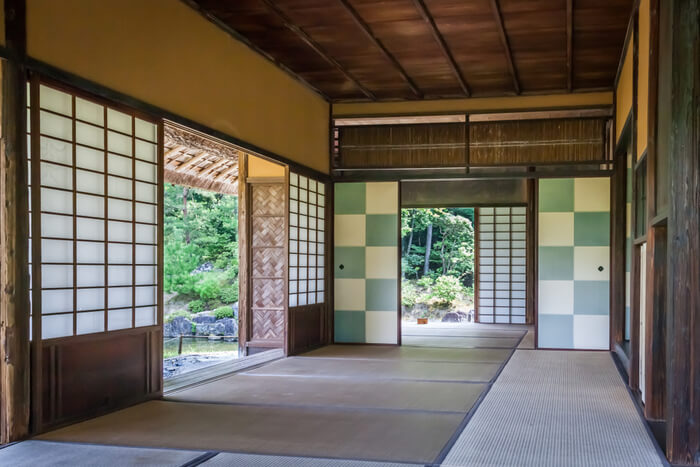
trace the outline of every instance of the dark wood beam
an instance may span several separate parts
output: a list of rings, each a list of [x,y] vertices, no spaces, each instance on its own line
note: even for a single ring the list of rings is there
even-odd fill
[[[669,158],[670,208],[668,223],[668,262],[667,289],[668,293],[666,353],[667,402],[666,409],[666,452],[671,465],[700,465],[700,433],[697,428],[700,417],[700,130],[700,22],[700,5],[698,0],[672,0],[668,2],[672,15],[672,41],[659,51],[659,55],[672,54],[672,66],[660,68],[660,75],[670,74],[671,81],[670,138],[658,147],[658,153],[667,153]]]
[[[424,0],[413,0],[414,5],[428,25],[434,38],[437,42],[446,58],[462,90],[467,97],[472,93],[459,67],[436,24],[433,17],[424,2]]]
[[[573,88],[573,0],[567,0],[566,26],[567,34],[567,88],[568,92],[572,92]]]
[[[290,30],[327,62],[335,68],[357,87],[366,97],[372,100],[376,100],[376,96],[358,81],[357,78],[328,53],[310,36],[302,28],[297,25],[275,4],[273,0],[263,0],[266,6],[281,19],[285,27]]]
[[[512,56],[510,45],[505,31],[504,24],[498,0],[491,0],[491,7],[497,26],[504,49],[508,66],[513,80],[514,89],[516,94],[520,94],[521,90],[517,72]]]
[[[0,380],[0,444],[12,442],[26,437],[29,431],[30,397],[29,284],[28,252],[29,248],[28,195],[27,145],[26,76],[25,64],[26,52],[26,0],[5,0],[4,11],[6,38],[6,47],[11,56],[11,60],[2,60],[2,130],[0,170]]]
[[[388,50],[378,38],[374,34],[369,26],[354,8],[347,0],[339,0],[348,12],[354,21],[366,36],[382,53],[393,65],[416,97],[422,98],[423,94],[398,61]]]

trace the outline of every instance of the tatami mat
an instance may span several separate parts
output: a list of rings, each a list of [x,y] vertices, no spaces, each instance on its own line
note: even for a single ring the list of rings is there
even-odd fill
[[[294,456],[323,457],[400,462],[428,463],[433,461],[463,419],[464,415],[430,412],[401,412],[365,410],[319,409],[283,407],[267,407],[152,401],[137,406],[51,432],[37,437],[44,440],[168,448],[191,449]]]
[[[465,412],[469,410],[485,388],[485,384],[439,383],[418,381],[368,380],[351,381],[331,378],[320,378],[310,382],[308,378],[289,376],[285,377],[273,376],[234,375],[213,382],[169,394],[166,400],[231,404],[243,404],[332,407],[384,409],[393,410],[421,410],[447,412]]]
[[[367,378],[372,380],[395,379],[435,381],[489,382],[501,366],[497,363],[426,362],[422,361],[402,361],[396,362],[381,360],[326,359],[302,357],[292,357],[279,361],[273,362],[257,369],[252,370],[243,374],[282,376],[354,378]]]
[[[647,431],[608,352],[543,351],[517,350],[446,457],[443,465],[484,467],[489,466],[560,467],[619,466],[642,467],[663,465],[655,445]]]
[[[402,336],[402,344],[408,346],[441,347],[464,348],[512,348],[518,345],[522,334],[515,337],[469,337],[447,336],[406,335]]]
[[[0,465],[10,467],[93,467],[131,466],[166,467],[179,467],[201,456],[204,452],[164,449],[157,449],[111,446],[29,440],[0,449]]]
[[[347,345],[337,344],[324,347],[302,355],[303,357],[326,358],[361,359],[379,359],[427,361],[486,363],[502,363],[510,354],[510,349],[481,349],[477,348],[469,349],[435,348],[427,348],[406,346],[356,345]]]

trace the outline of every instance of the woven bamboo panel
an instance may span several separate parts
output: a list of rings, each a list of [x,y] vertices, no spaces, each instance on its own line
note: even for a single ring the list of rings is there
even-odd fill
[[[253,248],[252,271],[253,277],[281,278],[284,277],[284,268],[286,261],[286,259],[283,248],[276,248],[262,247],[262,248]]]
[[[252,224],[252,243],[253,247],[269,246],[274,247],[283,247],[285,238],[284,217],[253,217]]]
[[[555,120],[542,120],[476,123],[470,124],[470,166],[481,166],[515,165],[545,163],[566,163],[604,160],[604,131],[605,121],[601,119],[557,119]]]
[[[253,328],[252,339],[258,341],[270,340],[274,341],[283,340],[285,327],[284,316],[284,310],[266,309],[253,309]]]
[[[433,167],[447,167],[464,166],[466,161],[466,125],[462,123],[441,123],[437,124],[389,125],[339,127],[339,155],[341,166],[345,168]]]
[[[282,184],[271,184],[257,185],[252,185],[252,216],[279,216],[283,217],[285,214],[285,186]]]
[[[252,282],[252,308],[271,308],[280,309],[284,308],[285,303],[284,286],[284,279],[254,278]]]
[[[280,182],[273,184],[251,184],[251,225],[252,229],[250,253],[251,263],[250,273],[251,277],[251,338],[258,343],[265,341],[268,345],[280,345],[284,342],[286,325],[285,320],[286,291],[285,270],[287,262],[285,243],[287,232],[285,222],[285,206],[286,186]]]

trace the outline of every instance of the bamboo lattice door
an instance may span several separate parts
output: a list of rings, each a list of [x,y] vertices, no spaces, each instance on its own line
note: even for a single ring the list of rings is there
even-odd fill
[[[283,347],[285,338],[286,282],[285,272],[286,266],[286,254],[285,243],[287,234],[286,229],[286,191],[284,183],[253,183],[251,187],[251,229],[250,312],[251,310],[249,347]]]

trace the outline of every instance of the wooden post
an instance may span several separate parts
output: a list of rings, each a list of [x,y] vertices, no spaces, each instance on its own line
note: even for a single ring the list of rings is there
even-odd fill
[[[25,42],[25,2],[21,0],[6,0],[4,5],[7,37],[6,44],[14,59],[2,62],[2,130],[0,172],[0,387],[0,443],[6,443],[26,437],[29,429],[30,388],[29,302],[28,239],[29,234],[28,211],[28,191],[26,118],[26,74],[23,62],[26,53]]]
[[[666,429],[667,455],[671,463],[682,465],[700,465],[700,57],[700,0],[672,0],[672,43],[669,50],[661,50],[660,53],[673,53],[671,70],[663,69],[661,73],[671,73],[672,93],[670,118],[672,132],[669,147],[659,147],[658,151],[669,151],[670,196],[668,265],[667,362],[667,384]]]
[[[183,341],[183,337],[182,333],[179,337],[178,351],[178,355],[181,355],[182,353]]]
[[[246,153],[242,153],[239,159],[239,168],[238,191],[239,200],[238,205],[239,212],[238,216],[239,236],[239,301],[238,322],[239,356],[247,356],[248,327],[249,327],[247,320],[249,305],[248,276],[249,261],[248,244],[249,239],[248,210],[247,163],[248,157]]]

